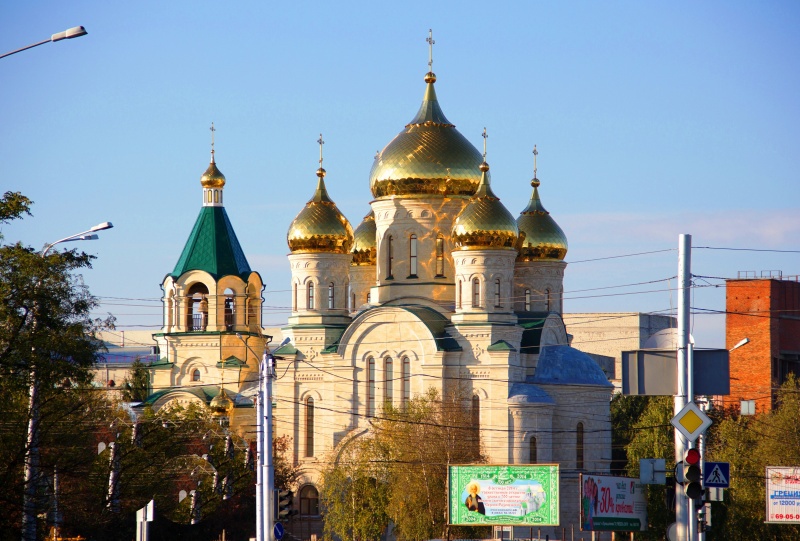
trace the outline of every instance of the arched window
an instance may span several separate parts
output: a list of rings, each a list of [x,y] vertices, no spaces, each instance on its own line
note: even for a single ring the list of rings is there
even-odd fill
[[[219,203],[219,192],[218,190],[214,190],[214,201],[215,203]]]
[[[531,291],[530,289],[526,289],[524,293],[525,297],[524,298],[524,303],[525,303],[524,307],[525,311],[531,311]]]
[[[576,429],[576,467],[579,471],[584,469],[584,426],[582,422],[578,422]]]
[[[456,294],[456,304],[457,308],[461,308],[462,306],[462,299],[461,301],[462,293],[462,281],[459,279],[457,283]]]
[[[393,404],[393,387],[394,383],[393,372],[393,361],[391,357],[386,357],[384,361],[384,406]]]
[[[305,432],[305,457],[314,457],[314,401],[312,397],[308,397],[306,400],[306,413]]]
[[[529,464],[535,464],[538,462],[537,453],[537,444],[536,437],[531,436],[529,442]]]
[[[436,267],[436,277],[444,277],[444,238],[440,236],[436,239],[435,251]]]
[[[500,296],[501,283],[499,278],[495,280],[494,301],[495,308],[496,307],[501,307]]]
[[[550,311],[551,309],[551,293],[549,288],[545,289],[545,293],[546,311]]]
[[[403,357],[402,362],[402,383],[401,398],[404,409],[410,398],[410,362],[408,357]]]
[[[232,331],[235,324],[235,294],[233,290],[227,287],[224,292],[225,297],[224,304],[224,324],[227,331]]]
[[[393,248],[392,244],[393,238],[391,235],[387,237],[386,243],[386,279],[393,279]]]
[[[478,278],[474,278],[472,282],[472,307],[481,307],[480,288],[480,281]]]
[[[307,485],[300,490],[299,497],[299,502],[300,506],[299,513],[302,516],[319,516],[319,494],[316,488],[310,485]]]
[[[297,311],[298,291],[298,287],[297,283],[293,283],[293,292],[292,309],[293,311]]]
[[[375,402],[375,361],[373,357],[370,357],[367,362],[367,380],[366,409],[366,415],[370,417],[374,416],[375,410],[374,406]]]
[[[351,311],[355,311],[356,307],[356,294],[357,293],[353,292],[351,294],[351,304],[350,309]]]
[[[371,301],[371,292],[368,291],[366,295],[366,302],[368,305]]]
[[[207,326],[208,318],[208,302],[207,297],[208,293],[208,289],[203,283],[194,283],[188,290],[186,294],[186,331],[205,331]]]
[[[307,284],[307,310],[314,310],[314,285],[312,281]]]
[[[411,234],[409,241],[409,277],[417,277],[417,237],[415,234]]]
[[[328,293],[328,309],[330,310],[334,309],[334,284],[332,281],[330,284],[329,282]]]
[[[201,373],[199,369],[195,369],[192,373],[192,377],[191,378],[193,382],[199,382],[201,379]]]

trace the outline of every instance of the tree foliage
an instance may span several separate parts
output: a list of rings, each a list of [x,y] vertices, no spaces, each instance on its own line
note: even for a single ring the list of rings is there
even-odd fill
[[[371,432],[354,436],[336,448],[331,466],[324,474],[322,496],[325,513],[325,533],[327,539],[340,538],[344,541],[364,541],[378,539],[391,522],[394,535],[401,540],[459,537],[476,537],[488,535],[486,529],[450,528],[447,524],[447,466],[453,464],[477,463],[485,461],[477,432],[470,422],[471,417],[466,393],[457,389],[442,398],[436,390],[430,389],[427,393],[410,400],[403,409],[386,406],[382,416],[373,420]]]
[[[150,374],[149,369],[141,361],[138,357],[133,363],[128,374],[123,381],[122,390],[122,397],[124,401],[131,402],[142,402],[150,395]]]

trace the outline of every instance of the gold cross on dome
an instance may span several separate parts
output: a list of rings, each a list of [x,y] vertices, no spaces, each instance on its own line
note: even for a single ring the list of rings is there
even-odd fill
[[[538,177],[537,176],[537,158],[538,154],[537,145],[534,145],[533,153],[534,157],[534,178]]]
[[[322,134],[320,134],[320,136],[317,142],[319,144],[320,150],[319,164],[322,165],[323,161],[323,146],[325,143],[323,139]]]
[[[214,151],[214,142],[215,144],[214,137],[214,132],[216,131],[214,125],[213,120],[210,128],[211,134],[211,148],[212,154]]]
[[[486,128],[484,127],[483,131],[482,136],[484,140],[483,147],[484,147],[483,156],[484,161],[486,161],[487,149],[487,142],[488,136]]]
[[[429,45],[429,60],[428,64],[429,68],[429,71],[432,71],[432,53],[433,45],[435,44],[435,40],[432,37],[432,29],[429,29],[429,35],[426,41]]]

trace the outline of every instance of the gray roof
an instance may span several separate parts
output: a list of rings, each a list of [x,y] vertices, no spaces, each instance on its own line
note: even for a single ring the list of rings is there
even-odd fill
[[[613,388],[602,370],[594,360],[585,353],[569,346],[559,345],[542,347],[533,381],[534,383],[545,384],[578,385],[592,385]]]

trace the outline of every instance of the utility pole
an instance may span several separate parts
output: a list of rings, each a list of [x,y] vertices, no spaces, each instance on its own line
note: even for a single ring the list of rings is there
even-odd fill
[[[680,234],[678,252],[679,257],[678,274],[678,311],[677,386],[678,390],[674,398],[674,412],[676,416],[688,403],[693,400],[693,353],[690,341],[690,304],[691,282],[691,235]],[[696,516],[693,506],[684,491],[676,489],[675,494],[675,499],[677,534],[678,541],[693,541],[697,539]],[[687,450],[693,446],[681,432],[676,428],[674,432],[675,448],[675,459],[676,465],[683,460]]]
[[[274,519],[273,515],[275,506],[274,499],[274,479],[273,448],[272,443],[273,437],[272,414],[272,380],[275,374],[274,370],[275,358],[269,353],[265,352],[262,363],[263,382],[266,388],[266,398],[264,408],[264,415],[262,423],[265,428],[262,432],[265,441],[262,445],[264,456],[263,466],[265,473],[266,482],[263,488],[264,492],[262,498],[264,505],[262,510],[263,514],[264,536],[262,541],[271,541],[273,536],[273,525]]]

